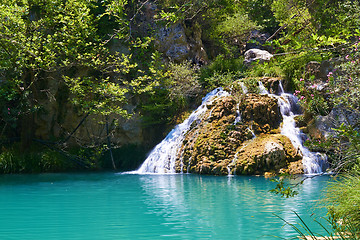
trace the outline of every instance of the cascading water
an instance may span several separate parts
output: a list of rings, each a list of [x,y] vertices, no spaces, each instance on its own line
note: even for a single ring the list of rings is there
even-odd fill
[[[248,93],[248,89],[244,83],[242,82],[240,82],[240,85],[242,89],[243,94],[247,94]]]
[[[280,96],[268,94],[277,98],[281,113],[283,118],[283,122],[281,128],[281,134],[287,136],[291,141],[294,147],[300,151],[303,157],[304,172],[307,174],[311,174],[322,173],[325,169],[327,165],[327,159],[326,155],[318,153],[311,152],[310,150],[303,146],[303,138],[304,134],[296,127],[295,118],[296,116],[295,111],[297,104],[297,98],[291,94],[285,93],[282,86],[281,81],[279,85],[280,91]]]
[[[181,146],[186,134],[194,122],[201,121],[201,118],[207,109],[206,105],[210,104],[216,97],[220,97],[227,96],[230,94],[221,88],[217,88],[209,93],[203,98],[202,103],[184,122],[178,125],[168,134],[164,140],[155,147],[142,165],[138,170],[132,173],[175,173],[175,162],[178,152],[178,151]]]
[[[267,90],[261,81],[258,82],[259,86],[259,93],[262,94],[269,94],[268,90]]]
[[[215,97],[221,97],[231,95],[227,92],[222,90],[222,88],[217,88],[204,97],[201,105],[182,123],[178,125],[167,135],[165,139],[154,148],[143,164],[138,170],[133,172],[142,174],[147,173],[175,173],[175,163],[178,153],[186,134],[194,123],[200,123],[201,120],[207,109],[206,105],[211,104]],[[260,81],[259,86],[260,94],[266,94],[275,97],[278,101],[283,120],[281,128],[281,133],[289,138],[296,149],[302,154],[303,158],[304,172],[307,174],[312,174],[321,173],[326,168],[327,160],[326,156],[319,153],[315,153],[303,146],[303,142],[304,134],[296,126],[294,117],[295,118],[298,112],[297,98],[290,94],[284,92],[283,87],[280,82],[279,87],[280,91],[279,95],[270,94]],[[241,120],[241,116],[237,105],[235,124]],[[232,161],[227,167],[230,175],[230,167],[236,163],[237,159],[237,153]],[[248,91],[243,89],[243,90],[244,94]],[[183,168],[183,163],[181,162],[181,168]],[[191,159],[190,158],[189,165],[187,168],[189,168]]]
[[[236,106],[236,116],[235,120],[233,124],[235,125],[239,122],[241,121],[241,114],[239,109],[240,101]],[[240,82],[240,85],[242,89],[243,94],[247,95],[246,94],[248,93],[248,89],[247,88],[243,82]]]

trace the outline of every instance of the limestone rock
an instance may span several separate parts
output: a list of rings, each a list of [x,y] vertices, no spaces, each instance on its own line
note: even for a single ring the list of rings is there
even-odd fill
[[[267,132],[271,130],[271,129],[275,129],[279,127],[281,120],[282,122],[282,117],[278,105],[277,100],[274,98],[266,95],[248,94],[240,105],[239,107],[243,121],[252,122],[255,132],[256,133]]]
[[[245,57],[244,63],[248,66],[251,66],[252,63],[257,62],[262,63],[270,60],[273,56],[272,54],[265,50],[255,49],[248,49],[250,50],[246,51],[244,55]]]
[[[207,106],[208,110],[199,123],[194,125],[191,130],[187,133],[175,165],[177,172],[185,172],[216,175],[239,174],[263,174],[266,172],[279,173],[281,168],[283,172],[289,172],[288,167],[291,162],[301,159],[301,157],[294,148],[288,138],[280,134],[276,134],[281,120],[281,116],[276,99],[266,95],[246,94],[242,99],[239,105],[239,110],[241,114],[241,120],[235,123],[237,103],[236,99],[241,99],[231,96],[223,97],[215,101],[210,105]],[[251,128],[259,136],[254,138]]]
[[[291,143],[291,142],[287,137],[280,134],[273,134],[269,135],[263,135],[250,141],[239,153],[237,160],[235,164],[235,170],[236,174],[261,174],[265,172],[270,172],[289,171],[287,169],[290,163],[301,159],[301,156]]]
[[[161,27],[158,31],[156,35],[155,46],[159,51],[164,53],[169,59],[180,62],[186,60],[188,55],[189,55],[190,47],[187,41],[184,27],[180,23],[167,27],[168,26]]]
[[[316,128],[322,133],[324,137],[326,137],[331,136],[335,134],[334,128],[336,128],[340,127],[340,125],[344,123],[346,125],[355,126],[359,124],[360,114],[359,112],[356,112],[349,109],[347,109],[340,105],[336,106],[335,106],[327,116],[318,116],[315,121]]]

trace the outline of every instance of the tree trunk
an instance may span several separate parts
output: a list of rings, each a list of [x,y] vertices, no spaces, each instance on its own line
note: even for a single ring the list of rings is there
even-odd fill
[[[110,155],[110,156],[112,163],[113,169],[116,170],[116,166],[114,160],[112,152],[111,143],[110,137],[109,134],[108,120],[108,116],[106,116],[106,123],[107,139],[107,143]]]

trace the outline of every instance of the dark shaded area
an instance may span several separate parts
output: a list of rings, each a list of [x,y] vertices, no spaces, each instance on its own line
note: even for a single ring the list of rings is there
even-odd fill
[[[112,149],[112,151],[115,163],[116,166],[119,171],[129,171],[137,169],[143,162],[146,158],[147,153],[151,150],[149,148],[142,145],[130,144],[129,144],[122,147],[114,149]],[[107,151],[100,159],[103,165],[104,170],[105,169],[112,169],[112,165],[109,151]]]

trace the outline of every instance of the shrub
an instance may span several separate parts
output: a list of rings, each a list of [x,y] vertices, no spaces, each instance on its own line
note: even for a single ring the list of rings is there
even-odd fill
[[[67,161],[65,157],[58,152],[47,148],[32,147],[31,151],[24,153],[18,152],[18,145],[14,144],[13,146],[7,148],[3,146],[1,150],[0,157],[0,173],[8,174],[13,173],[29,173],[52,172],[58,172],[73,169],[75,166]]]
[[[356,231],[359,235],[360,231],[360,175],[358,171],[357,173],[345,175],[342,176],[335,181],[331,183],[327,189],[326,193],[326,197],[324,200],[324,202],[329,211],[329,215],[331,216],[332,222],[335,228],[339,228],[340,231],[348,231],[350,227],[352,231]],[[342,223],[339,225],[340,221]]]

